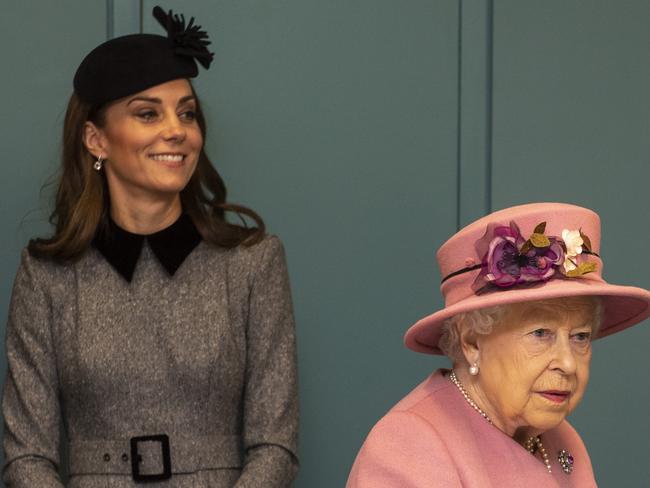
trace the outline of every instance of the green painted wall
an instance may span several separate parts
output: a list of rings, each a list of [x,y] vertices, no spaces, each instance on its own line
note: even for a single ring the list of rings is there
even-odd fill
[[[298,325],[301,416],[301,471],[297,487],[342,487],[357,449],[373,423],[438,361],[408,353],[401,345],[404,328],[438,303],[432,261],[434,245],[456,229],[457,2],[315,0],[223,2],[197,2],[190,7],[180,0],[165,5],[193,14],[210,28],[216,54],[214,68],[197,79],[197,90],[209,110],[208,150],[231,190],[232,198],[256,208],[286,244]],[[153,20],[145,16],[145,30],[157,30]],[[147,12],[155,2],[145,2]]]
[[[601,215],[603,232],[601,252],[605,264],[604,277],[610,281],[650,288],[650,265],[645,258],[650,237],[650,89],[650,65],[648,61],[650,6],[648,1],[528,2],[509,0],[494,3],[492,204],[496,208],[537,200],[568,200],[595,209]],[[644,326],[633,328],[595,344],[590,385],[582,404],[572,416],[572,422],[582,435],[590,454],[599,483],[606,487],[646,487],[650,471],[646,444],[650,429],[647,410],[650,399],[646,372],[650,364],[647,347],[650,342],[650,331],[647,320]]]
[[[207,149],[230,189],[231,199],[251,206],[263,215],[271,231],[281,236],[287,249],[298,327],[301,404],[301,471],[297,488],[342,486],[358,448],[374,422],[428,373],[447,361],[408,352],[401,344],[403,332],[416,319],[441,306],[434,250],[460,225],[496,208],[537,200],[569,201],[590,206],[603,215],[603,252],[607,278],[650,288],[649,267],[642,257],[649,234],[650,199],[645,188],[649,177],[650,67],[647,62],[649,4],[643,0],[617,2],[444,0],[274,0],[173,0],[162,5],[195,16],[210,32],[216,57],[212,68],[195,82],[210,122]],[[3,95],[0,141],[6,153],[0,186],[0,316],[5,316],[19,253],[29,237],[44,231],[49,193],[38,190],[56,170],[63,113],[76,66],[86,52],[108,36],[139,31],[160,32],[149,15],[154,0],[66,0],[55,3],[3,0],[0,10],[0,53],[6,62],[0,82]],[[650,335],[646,324],[596,344],[590,390],[572,420],[586,441],[600,486],[639,487],[647,480],[648,393],[642,372],[649,366],[645,347]]]

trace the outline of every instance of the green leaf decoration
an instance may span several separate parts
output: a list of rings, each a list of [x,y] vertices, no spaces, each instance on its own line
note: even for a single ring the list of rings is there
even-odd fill
[[[532,248],[533,247],[530,240],[527,240],[522,246],[519,252],[521,254],[519,255],[524,255],[528,253]]]
[[[570,271],[566,272],[566,276],[572,278],[576,278],[588,273],[596,271],[597,267],[597,264],[592,262],[585,262],[587,263],[582,263],[576,268]]]
[[[533,233],[530,238],[529,240],[535,248],[543,248],[547,247],[551,245],[551,243],[548,237],[543,234],[539,233]]]
[[[593,262],[587,262],[579,265],[578,269],[580,270],[582,275],[589,273],[594,272],[597,270],[597,264]]]
[[[583,234],[581,230],[579,230],[580,235],[583,241],[583,243],[586,249],[590,252],[592,252],[592,247],[590,239],[584,234]]]
[[[534,232],[534,233],[539,234],[544,234],[546,226],[546,222],[542,222],[535,227]]]
[[[576,268],[572,270],[566,272],[565,275],[570,278],[576,278],[582,275],[579,269],[580,268]]]

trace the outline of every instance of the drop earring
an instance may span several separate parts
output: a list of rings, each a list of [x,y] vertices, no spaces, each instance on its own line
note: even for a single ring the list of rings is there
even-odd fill
[[[473,376],[474,376],[478,375],[479,371],[479,365],[478,367],[477,363],[473,363],[469,368],[469,374]]]
[[[100,171],[102,169],[103,159],[101,155],[100,155],[93,165],[93,167],[96,171]]]

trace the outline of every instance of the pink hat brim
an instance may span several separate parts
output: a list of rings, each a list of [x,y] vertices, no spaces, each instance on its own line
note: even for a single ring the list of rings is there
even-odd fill
[[[444,321],[457,314],[499,305],[574,296],[598,296],[602,298],[603,308],[603,319],[597,339],[613,334],[638,323],[650,317],[650,292],[641,288],[608,284],[603,282],[584,279],[574,279],[570,280],[556,279],[530,286],[496,290],[485,294],[472,296],[421,319],[408,329],[404,338],[405,346],[417,352],[442,355],[443,353],[438,346]]]

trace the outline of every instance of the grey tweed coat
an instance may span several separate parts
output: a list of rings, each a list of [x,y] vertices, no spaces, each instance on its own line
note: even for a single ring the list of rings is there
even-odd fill
[[[2,404],[5,426],[3,479],[9,488],[47,488],[64,486],[59,475],[61,425],[68,443],[70,488],[137,487],[131,474],[134,453],[141,476],[164,471],[164,441],[131,438],[163,434],[167,436],[173,476],[169,480],[146,483],[150,487],[271,488],[289,486],[297,471],[297,382],[294,325],[283,247],[277,237],[268,237],[256,246],[225,250],[200,242],[171,278],[145,243],[131,283],[123,279],[93,247],[75,264],[61,265],[36,259],[24,252],[14,285],[6,338],[8,369]]]

